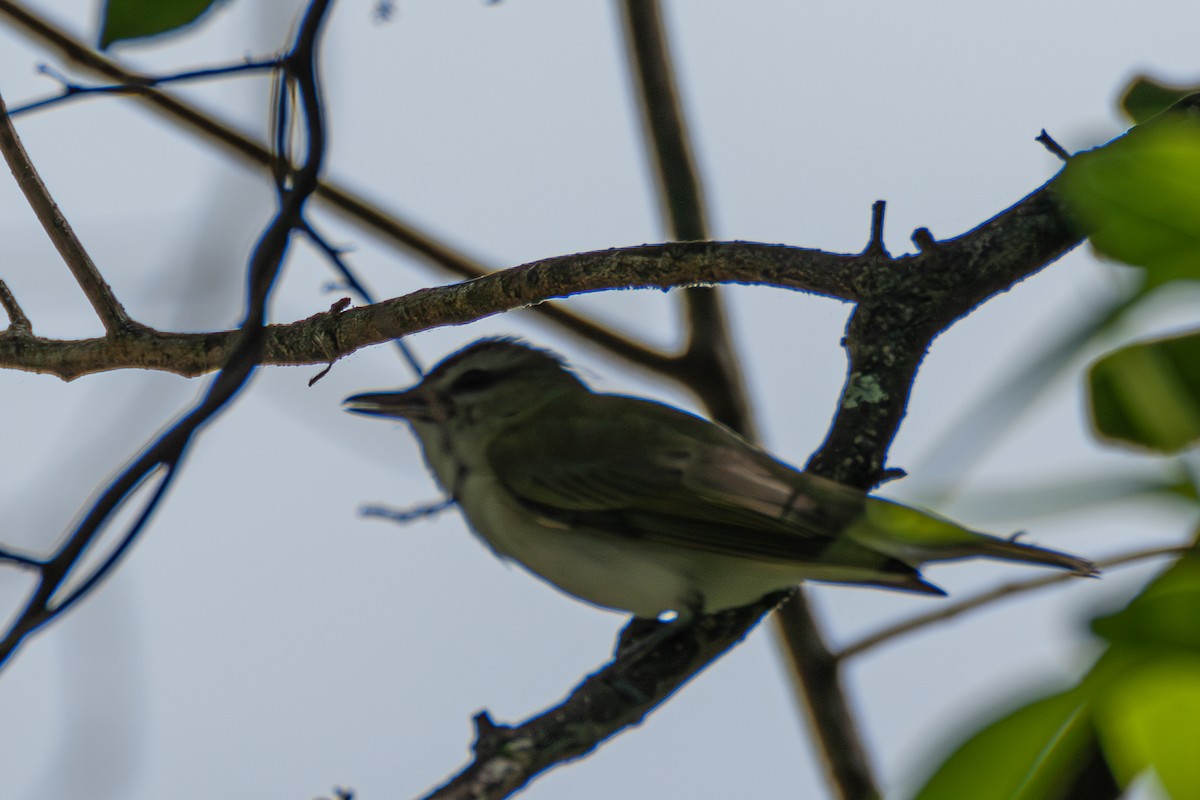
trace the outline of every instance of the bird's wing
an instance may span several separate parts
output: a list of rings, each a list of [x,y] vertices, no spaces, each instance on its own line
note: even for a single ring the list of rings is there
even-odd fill
[[[727,429],[664,405],[633,398],[595,395],[551,408],[518,429],[497,437],[487,449],[488,458],[506,488],[522,503],[541,514],[565,523],[742,557],[788,560],[816,560],[849,520],[861,513],[866,494],[833,482],[797,472],[745,442]]]

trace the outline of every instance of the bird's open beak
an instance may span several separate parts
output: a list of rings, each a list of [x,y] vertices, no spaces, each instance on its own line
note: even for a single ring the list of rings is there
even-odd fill
[[[393,417],[411,420],[426,421],[435,421],[428,398],[428,393],[419,386],[405,391],[395,392],[376,392],[359,394],[348,397],[343,402],[344,409],[349,412],[375,416]]]

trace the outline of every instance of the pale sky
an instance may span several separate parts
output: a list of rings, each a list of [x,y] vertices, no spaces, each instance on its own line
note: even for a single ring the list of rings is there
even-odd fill
[[[548,708],[605,660],[624,618],[574,601],[496,559],[470,535],[456,512],[404,527],[359,518],[361,504],[412,505],[438,497],[405,428],[343,414],[340,399],[358,391],[407,384],[412,378],[391,348],[379,346],[345,359],[311,389],[315,368],[264,368],[233,409],[201,436],[160,512],[117,574],[83,607],[30,642],[0,676],[0,797],[27,800],[245,797],[310,798],[347,785],[363,799],[418,796],[457,770],[468,756],[472,715],[486,707],[497,722],[517,722]],[[914,227],[949,238],[999,212],[1053,176],[1058,164],[1034,139],[1043,127],[1072,151],[1103,142],[1125,129],[1114,108],[1119,89],[1137,72],[1196,82],[1194,4],[1018,1],[1006,3],[667,3],[668,20],[717,236],[857,253],[866,242],[872,201],[888,200],[886,241],[893,254],[908,252]],[[331,133],[329,174],[490,264],[503,267],[553,255],[662,240],[611,2],[403,0],[390,24],[374,22],[372,1],[337,3],[323,53]],[[178,331],[226,328],[240,320],[246,253],[272,208],[267,182],[125,99],[88,99],[20,119],[18,129],[56,199],[135,318]],[[947,740],[1024,694],[1080,674],[1096,648],[1082,623],[1127,598],[1154,570],[1138,567],[1026,597],[905,638],[852,663],[847,681],[883,786],[900,797]],[[533,783],[522,798],[822,797],[826,791],[766,625],[633,730]],[[203,390],[206,382],[132,370],[63,381],[25,373],[0,372],[0,500],[5,544],[47,550],[102,482]],[[944,487],[930,458],[938,438],[1032,349],[1112,295],[1121,279],[1082,249],[992,302],[938,340],[922,371],[890,462],[913,476],[885,487],[892,498],[929,497]],[[982,487],[1040,487],[1061,477],[1153,466],[1093,442],[1083,415],[1082,372],[1097,349],[1083,356],[988,457],[954,486],[964,502],[936,508],[971,524],[1095,558],[1184,536],[1182,515],[1147,505],[1057,517],[973,518],[968,497]],[[767,447],[800,465],[822,440],[844,373],[839,340],[849,307],[780,290],[734,288],[726,297]],[[97,336],[101,328],[6,174],[0,181],[1,272],[43,336]],[[225,63],[278,48],[290,27],[288,3],[233,0],[190,35],[115,50],[149,72]],[[566,353],[595,387],[688,404],[679,391],[612,364],[522,312],[411,338],[426,364],[481,336],[510,332]],[[860,589],[817,587],[815,601],[837,644],[934,607],[940,601]],[[449,280],[321,212],[315,217],[381,297]],[[624,292],[573,300],[571,305],[665,344],[673,342],[674,296]],[[329,308],[331,273],[307,247],[297,247],[273,306],[273,320],[292,321]],[[0,92],[11,106],[55,91],[34,66],[54,59],[0,28]],[[263,131],[266,79],[243,78],[186,92],[228,118]],[[956,565],[936,568],[931,577],[958,597],[1036,573],[1018,566]],[[79,35],[96,37],[96,3],[40,2]],[[29,585],[18,571],[0,569],[0,614],[12,614]]]

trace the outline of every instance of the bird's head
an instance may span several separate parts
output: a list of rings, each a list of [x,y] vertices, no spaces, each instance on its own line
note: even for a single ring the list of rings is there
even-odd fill
[[[588,391],[587,387],[568,369],[557,355],[510,339],[483,339],[449,356],[428,372],[421,382],[407,390],[358,394],[343,400],[346,411],[368,415],[401,418],[412,423],[418,434],[438,428],[455,433],[482,434],[503,429],[538,411],[549,401],[567,393]]]

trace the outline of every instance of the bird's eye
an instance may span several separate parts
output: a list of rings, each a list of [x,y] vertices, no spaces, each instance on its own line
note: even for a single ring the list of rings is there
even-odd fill
[[[495,383],[499,376],[495,373],[479,369],[470,369],[455,379],[449,388],[452,394],[478,391],[488,387]]]

